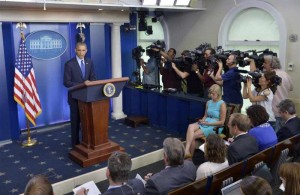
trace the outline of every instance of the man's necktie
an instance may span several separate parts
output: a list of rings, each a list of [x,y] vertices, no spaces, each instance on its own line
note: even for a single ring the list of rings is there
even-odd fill
[[[81,69],[83,77],[85,77],[85,65],[83,60],[81,60]]]

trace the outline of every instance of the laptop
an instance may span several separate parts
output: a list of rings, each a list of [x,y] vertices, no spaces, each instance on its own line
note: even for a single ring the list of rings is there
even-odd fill
[[[242,181],[241,179],[221,189],[222,195],[242,195],[242,193],[240,187],[240,182]]]

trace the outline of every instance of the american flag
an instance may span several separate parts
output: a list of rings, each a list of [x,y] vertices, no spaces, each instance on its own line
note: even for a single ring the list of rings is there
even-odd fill
[[[25,41],[22,39],[19,47],[18,56],[15,62],[15,66],[14,87],[14,100],[22,106],[25,112],[27,118],[35,127],[36,125],[35,119],[42,111],[40,102],[38,92],[37,92],[35,76],[31,57],[28,53],[25,45]]]

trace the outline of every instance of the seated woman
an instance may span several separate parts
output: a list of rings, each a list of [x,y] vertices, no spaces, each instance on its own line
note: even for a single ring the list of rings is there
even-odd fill
[[[221,88],[219,85],[215,84],[210,87],[209,92],[211,99],[206,104],[206,110],[204,115],[202,119],[201,119],[197,122],[189,125],[188,129],[187,130],[185,151],[186,157],[190,157],[193,155],[195,148],[195,140],[196,138],[200,138],[202,136],[207,136],[212,133],[215,133],[213,129],[217,126],[223,126],[225,121],[226,113],[226,107],[225,102],[221,99],[222,97],[222,93]],[[222,131],[222,129],[220,130],[218,131]]]
[[[247,83],[244,83],[243,92],[243,98],[246,99],[250,98],[249,99],[253,104],[257,104],[262,106],[266,109],[269,116],[269,121],[272,126],[275,125],[275,117],[272,109],[272,105],[273,97],[277,89],[276,76],[276,72],[272,71],[268,71],[270,72],[264,72],[260,78],[259,77],[258,85],[255,89],[251,91],[252,81],[251,77],[247,79]]]
[[[242,194],[247,195],[256,195],[254,194],[261,195],[272,195],[272,189],[269,183],[264,179],[260,177],[254,176],[249,176],[244,178],[243,178],[240,184],[241,188]]]
[[[197,176],[196,180],[203,178],[204,178],[221,170],[229,166],[228,162],[226,158],[227,154],[226,153],[226,146],[223,139],[218,136],[219,135],[213,134],[211,134],[207,136],[204,146],[204,155],[207,161],[199,166],[197,170]]]
[[[277,137],[275,132],[273,128],[268,122],[269,116],[266,110],[263,106],[259,105],[252,105],[246,109],[246,112],[251,122],[253,128],[249,130],[249,134],[256,138],[257,141],[259,146],[259,151],[261,151],[269,147],[276,145],[278,141],[277,142]]]
[[[287,195],[299,195],[300,193],[300,163],[292,162],[294,163],[285,163],[280,166],[279,174],[281,181],[282,179],[282,185],[284,186],[280,186],[280,190],[281,189],[285,192],[282,194]]]

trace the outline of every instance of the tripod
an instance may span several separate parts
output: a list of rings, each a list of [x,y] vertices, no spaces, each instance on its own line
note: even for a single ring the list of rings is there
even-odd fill
[[[137,68],[134,72],[133,70],[130,80],[132,81],[132,77],[135,77],[135,81],[131,83],[135,86],[138,86],[142,84],[141,80],[140,67],[141,69],[140,64],[140,59],[138,58],[134,59],[136,60],[136,64]]]

